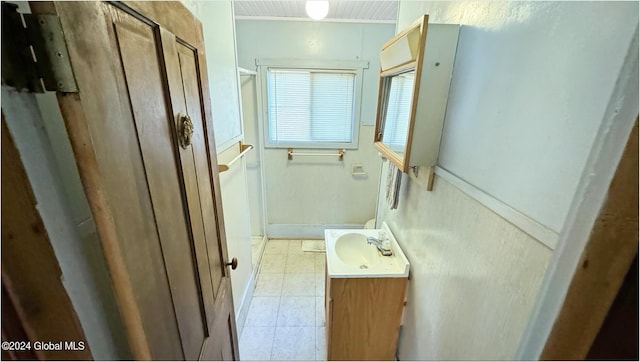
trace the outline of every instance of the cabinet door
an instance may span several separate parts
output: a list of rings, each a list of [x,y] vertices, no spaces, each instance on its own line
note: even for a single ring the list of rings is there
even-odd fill
[[[333,278],[330,284],[330,310],[332,322],[330,327],[331,343],[328,355],[328,360],[394,360],[395,356],[407,285],[407,278]]]
[[[179,2],[142,2],[120,3],[80,2],[32,3],[34,13],[57,14],[60,18],[79,91],[75,94],[59,94],[58,98],[86,193],[94,216],[133,353],[136,359],[238,359],[237,339],[228,272],[224,265],[227,258],[216,158],[210,154],[215,149],[210,112],[201,24]],[[191,143],[182,148],[178,143],[177,122],[189,115],[193,129]]]

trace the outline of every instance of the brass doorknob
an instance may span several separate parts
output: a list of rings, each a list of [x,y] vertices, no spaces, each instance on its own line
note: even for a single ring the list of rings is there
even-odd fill
[[[234,270],[237,268],[238,264],[238,260],[235,256],[230,262],[225,263],[225,266],[231,266],[231,269]]]
[[[191,139],[194,132],[194,127],[191,118],[187,115],[180,115],[179,118],[177,128],[178,126],[178,140],[181,147],[185,150],[191,143]]]

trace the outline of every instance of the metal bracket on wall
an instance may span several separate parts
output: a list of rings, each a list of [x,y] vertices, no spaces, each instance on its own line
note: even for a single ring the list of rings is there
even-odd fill
[[[78,91],[60,21],[57,15],[44,15],[22,14],[17,11],[18,6],[12,3],[2,2],[2,83],[15,88],[20,91],[42,93],[46,90],[73,93]]]
[[[433,166],[428,167],[416,166],[411,166],[407,173],[410,178],[422,186],[428,191],[432,191],[435,177],[435,167]]]

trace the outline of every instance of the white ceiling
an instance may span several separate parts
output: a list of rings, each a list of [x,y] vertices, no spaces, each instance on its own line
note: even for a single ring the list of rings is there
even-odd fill
[[[376,0],[372,1],[352,0],[329,0],[329,12],[326,19],[335,19],[341,21],[353,20],[358,21],[385,22],[395,22],[398,4],[398,0],[392,1],[388,1]],[[235,15],[242,18],[251,17],[256,17],[263,18],[267,17],[286,18],[304,18],[309,19],[305,11],[305,0],[273,1],[264,1],[234,0]]]

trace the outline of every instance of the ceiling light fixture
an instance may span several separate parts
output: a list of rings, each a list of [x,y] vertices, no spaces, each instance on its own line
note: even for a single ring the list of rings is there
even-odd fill
[[[328,13],[329,8],[329,4],[328,0],[307,0],[305,5],[306,11],[309,17],[315,20],[320,20],[326,17]]]

